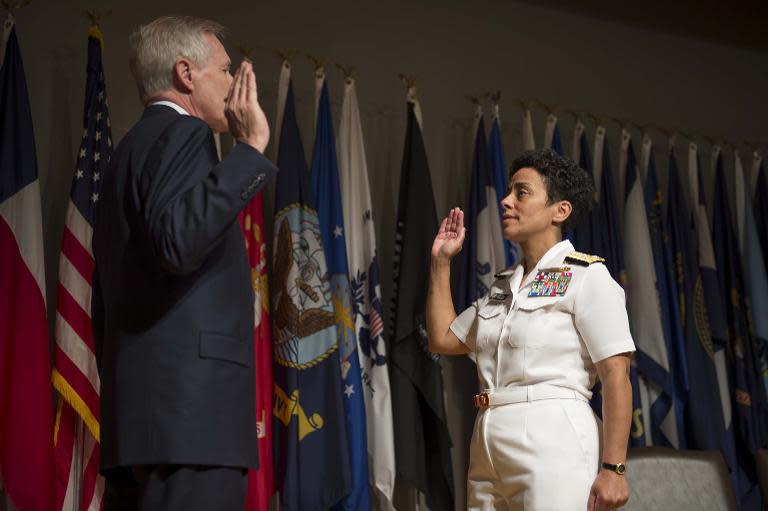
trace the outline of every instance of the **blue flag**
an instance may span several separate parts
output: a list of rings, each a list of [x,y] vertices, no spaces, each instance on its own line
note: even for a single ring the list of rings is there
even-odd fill
[[[555,124],[552,137],[551,149],[555,151],[558,155],[563,156],[564,154],[564,150],[562,145],[561,134],[560,136],[559,125]]]
[[[597,203],[593,201],[589,212],[585,218],[570,232],[566,236],[573,244],[577,250],[591,254],[595,254],[604,257],[602,243],[600,237],[600,231],[598,219]],[[580,145],[578,165],[587,172],[590,176],[594,176],[592,165],[586,134],[582,132],[577,143]]]
[[[273,414],[274,418],[275,476],[281,495],[281,508],[290,511],[302,511],[306,509],[328,509],[350,493],[352,477],[343,402],[344,394],[339,376],[340,358],[332,296],[318,217],[314,207],[305,157],[296,119],[292,86],[289,82],[279,145],[278,164],[280,170],[276,185],[271,302],[273,324],[275,397]]]
[[[687,405],[684,416],[686,438],[688,449],[720,450],[731,468],[735,469],[735,455],[732,435],[726,432],[715,360],[715,348],[713,344],[704,295],[704,288],[698,260],[698,246],[692,213],[687,204],[674,152],[669,156],[669,180],[667,214],[669,244],[676,263],[674,270],[681,300],[678,311],[684,336],[690,383]]]
[[[602,146],[601,170],[600,179],[595,185],[599,192],[593,222],[595,237],[600,240],[601,252],[595,252],[606,259],[605,264],[614,279],[626,288],[626,273],[623,246],[618,218],[618,208],[616,202],[613,170],[611,162],[609,146],[605,137],[605,128],[599,127],[597,137],[602,137],[602,142],[598,145]],[[633,412],[629,443],[630,447],[646,446],[642,406],[639,389],[638,369],[634,360],[630,367],[630,382],[633,390],[632,394]],[[602,394],[599,382],[593,390],[592,407],[598,415],[602,417]],[[582,143],[582,154],[586,153],[585,137],[581,137]],[[596,153],[598,146],[596,142]]]
[[[341,361],[341,371],[350,461],[352,472],[352,492],[333,509],[356,510],[368,510],[371,506],[370,499],[365,408],[352,306],[343,218],[335,140],[327,84],[323,79],[322,89],[319,101],[315,142],[311,170],[312,187],[316,201],[322,239],[328,267]]]
[[[745,279],[745,292],[749,298],[745,303],[747,310],[750,332],[753,337],[764,387],[768,389],[768,317],[765,313],[768,309],[768,277],[754,215],[751,194],[747,192],[747,188],[744,170],[740,156],[736,151],[734,173],[736,193],[735,203],[740,210],[736,215],[740,237],[740,252],[742,257],[744,274],[749,277]]]
[[[749,331],[742,270],[737,241],[730,218],[730,209],[721,153],[716,160],[715,187],[713,206],[713,244],[718,271],[717,280],[728,327],[728,343],[734,415],[736,446],[739,469],[738,486],[736,490],[742,509],[760,509],[761,498],[758,486],[754,455],[757,449],[765,444],[765,392],[759,375],[754,343]]]
[[[648,392],[648,400],[643,402],[643,406],[652,403],[656,408],[643,409],[646,441],[654,443],[654,438],[664,436],[677,438],[677,424],[675,420],[665,422],[658,418],[668,416],[672,407],[673,387],[662,322],[651,238],[645,204],[643,188],[630,135],[624,130],[622,134],[622,151],[626,156],[622,159],[626,162],[624,255],[629,284],[626,289],[628,309],[631,329],[637,347],[636,360],[638,371]],[[635,392],[643,389],[635,386]]]
[[[495,186],[493,182],[487,148],[483,119],[480,117],[475,142],[468,210],[466,216],[468,235],[465,240],[460,256],[459,289],[455,295],[456,309],[461,312],[487,293],[495,278],[495,273],[505,267],[504,248],[501,227],[501,220],[497,213]]]
[[[661,312],[662,323],[673,386],[671,396],[661,396],[651,407],[652,422],[660,424],[666,420],[667,406],[671,405],[676,418],[677,430],[677,438],[673,439],[662,433],[660,428],[653,437],[655,445],[669,445],[680,448],[686,447],[683,416],[688,390],[688,379],[685,346],[682,331],[677,284],[675,280],[674,262],[669,244],[668,229],[664,215],[663,198],[658,182],[653,151],[649,155],[645,194],[645,201],[651,238]],[[668,397],[672,397],[672,403],[667,402]]]
[[[504,152],[500,128],[500,122],[497,115],[493,120],[489,138],[489,147],[491,170],[492,177],[496,192],[496,200],[499,210],[499,217],[502,218],[504,212],[500,202],[507,194],[507,186],[508,182],[507,175],[508,170]],[[518,258],[518,251],[515,245],[509,240],[504,239],[503,244],[504,244],[505,266],[510,267],[516,263]]]
[[[595,185],[598,191],[598,200],[595,217],[595,224],[598,231],[596,238],[600,240],[600,250],[598,254],[606,259],[605,263],[612,277],[624,287],[626,286],[626,272],[624,261],[623,243],[619,226],[618,208],[615,193],[614,177],[611,162],[609,146],[606,140],[602,145],[602,154],[600,180]]]

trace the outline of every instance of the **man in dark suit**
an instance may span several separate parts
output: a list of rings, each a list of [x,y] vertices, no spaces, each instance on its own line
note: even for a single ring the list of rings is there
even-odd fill
[[[244,509],[248,467],[258,467],[253,340],[253,292],[244,241],[236,216],[278,170],[262,154],[269,140],[269,126],[258,101],[255,77],[250,62],[243,62],[233,77],[230,73],[230,60],[219,38],[223,28],[214,22],[186,17],[163,17],[141,27],[131,37],[131,67],[146,111],[117,147],[104,179],[98,203],[93,245],[96,262],[93,304],[94,333],[101,380],[101,470],[107,476],[106,509],[179,510],[215,510]],[[229,131],[239,142],[220,163],[217,157],[213,132]]]

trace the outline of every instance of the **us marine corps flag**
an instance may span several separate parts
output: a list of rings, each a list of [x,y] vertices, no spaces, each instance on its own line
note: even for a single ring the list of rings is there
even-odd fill
[[[421,114],[414,87],[408,90],[407,126],[401,176],[397,220],[393,297],[390,372],[393,403],[394,430],[398,478],[425,494],[428,507],[433,510],[449,510],[454,508],[452,468],[450,453],[451,444],[447,426],[443,394],[443,380],[439,356],[429,353],[425,322],[425,307],[428,281],[425,277],[430,267],[431,245],[438,227],[433,191],[421,129]]]
[[[276,186],[271,297],[275,392],[273,413],[274,419],[275,477],[281,493],[281,509],[288,511],[302,511],[306,509],[328,509],[350,493],[351,482],[341,382],[339,375],[340,361],[332,296],[318,219],[311,193],[309,175],[296,119],[292,86],[289,82],[281,131],[278,164],[280,169]]]

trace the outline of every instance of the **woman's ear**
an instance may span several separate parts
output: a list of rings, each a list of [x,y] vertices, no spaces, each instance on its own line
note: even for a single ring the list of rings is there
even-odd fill
[[[571,215],[573,209],[572,204],[566,200],[562,200],[557,202],[555,206],[555,214],[552,220],[561,224]]]
[[[189,93],[195,88],[192,79],[192,65],[190,61],[181,57],[176,63],[174,67],[174,84],[178,90],[184,93]]]

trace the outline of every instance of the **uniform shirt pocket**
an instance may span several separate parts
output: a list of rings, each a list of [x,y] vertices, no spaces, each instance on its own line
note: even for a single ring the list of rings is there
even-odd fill
[[[506,314],[508,310],[508,305],[503,302],[494,302],[485,305],[478,310],[478,320],[477,343],[479,349],[492,345],[496,345],[500,336]]]
[[[525,316],[525,345],[533,347],[550,345],[558,342],[558,335],[573,321],[567,309],[567,301],[564,296],[544,297],[530,297],[526,296],[521,298],[518,308],[521,315]]]

